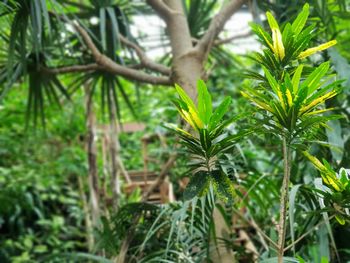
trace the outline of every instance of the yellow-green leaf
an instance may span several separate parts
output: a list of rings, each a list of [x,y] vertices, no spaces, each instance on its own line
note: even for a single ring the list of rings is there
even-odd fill
[[[282,39],[282,36],[280,30],[277,28],[273,28],[272,31],[273,46],[274,50],[274,54],[281,60],[285,57],[285,51]]]
[[[271,29],[271,30],[275,29],[279,29],[279,26],[277,22],[271,13],[272,12],[267,11],[269,12],[266,12],[266,16]]]
[[[292,24],[292,29],[294,33],[296,36],[301,32],[304,27],[306,22],[309,15],[309,4],[306,3],[303,7],[303,10],[299,14]]]
[[[302,59],[311,55],[315,53],[329,48],[330,47],[331,47],[338,43],[337,42],[336,40],[332,40],[332,41],[327,42],[316,47],[310,48],[300,53],[298,56],[299,59]]]
[[[293,92],[295,94],[297,94],[298,89],[299,85],[302,72],[303,68],[303,65],[302,64],[298,66],[292,78]]]
[[[188,107],[192,107],[194,110],[196,107],[194,103],[191,98],[187,95],[183,88],[181,87],[177,84],[175,84],[175,88],[179,96],[188,106]]]
[[[198,112],[201,119],[204,123],[206,125],[208,125],[212,114],[212,100],[205,83],[203,80],[198,80],[197,84],[198,98]]]

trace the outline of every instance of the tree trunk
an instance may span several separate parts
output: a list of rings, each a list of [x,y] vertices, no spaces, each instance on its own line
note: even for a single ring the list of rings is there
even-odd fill
[[[197,94],[196,85],[198,80],[202,78],[203,72],[203,68],[201,60],[196,52],[189,52],[183,56],[174,60],[173,67],[173,78],[174,82],[178,84],[185,89],[185,90],[193,100],[197,101]]]
[[[88,246],[88,251],[91,252],[93,251],[94,243],[93,229],[91,220],[90,215],[89,206],[85,193],[84,183],[81,177],[82,176],[77,176],[79,190],[79,194],[82,202],[84,214],[85,223],[86,233],[86,238]]]
[[[172,81],[182,86],[192,99],[196,100],[197,95],[196,86],[197,80],[201,78],[203,73],[203,57],[193,48],[192,37],[191,37],[187,19],[183,9],[182,1],[174,0],[165,0],[166,3],[174,12],[167,22],[167,26],[169,30],[169,35],[172,51],[173,58],[172,73]]]
[[[119,170],[118,157],[119,159],[119,148],[118,133],[116,119],[116,111],[114,103],[113,105],[112,103],[109,118],[109,132],[110,142],[109,146],[110,150],[111,170],[111,178],[112,194],[114,211],[117,211],[118,207],[118,201],[120,193]],[[112,90],[109,91],[112,92]]]
[[[90,196],[90,200],[92,223],[92,227],[97,227],[100,215],[99,204],[99,189],[98,185],[97,162],[97,155],[95,139],[95,117],[93,109],[93,106],[89,84],[85,84],[84,87],[85,92],[86,112],[86,126],[87,132],[86,141],[86,145],[88,160],[88,181]]]

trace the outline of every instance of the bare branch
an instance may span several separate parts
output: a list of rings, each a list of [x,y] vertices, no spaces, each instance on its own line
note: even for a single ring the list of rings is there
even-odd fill
[[[250,30],[249,32],[241,33],[243,34],[236,35],[223,39],[218,39],[215,41],[214,42],[214,46],[218,46],[220,45],[229,43],[238,39],[246,38],[252,35],[252,33]]]
[[[162,169],[156,181],[151,185],[149,187],[146,191],[142,196],[142,201],[146,201],[149,196],[161,185],[168,174],[169,170],[173,167],[174,164],[177,159],[177,154],[175,153],[173,153],[169,158],[162,168]]]
[[[268,237],[265,233],[255,222],[255,221],[252,222],[246,218],[245,217],[240,211],[233,207],[231,208],[233,209],[232,211],[246,223],[250,226],[254,228],[257,232],[261,234],[261,236],[265,238],[266,240],[267,241],[272,245],[274,249],[279,247],[277,245],[269,236]]]
[[[328,222],[325,220],[322,221],[319,222],[319,223],[312,227],[307,231],[303,234],[297,239],[289,245],[286,247],[284,249],[285,252],[290,249],[303,239],[312,232],[322,225],[323,224]],[[333,215],[328,219],[330,220],[334,217],[336,216],[334,215]]]
[[[204,36],[200,39],[196,47],[198,51],[202,53],[206,56],[213,45],[215,40],[219,33],[223,30],[224,26],[229,19],[242,5],[245,1],[246,0],[231,0],[225,5],[223,5],[219,12],[212,20],[207,31]]]
[[[232,36],[227,38],[221,39],[216,39],[213,44],[213,46],[218,46],[223,44],[227,44],[227,43],[235,41],[235,40],[244,38],[248,37],[252,35],[252,32],[250,31],[248,32],[247,32]],[[192,38],[192,43],[195,45],[200,41],[196,38]]]
[[[96,63],[103,69],[107,71],[124,77],[131,80],[138,81],[151,84],[162,85],[171,85],[172,83],[169,77],[158,76],[154,76],[135,69],[130,68],[120,65],[116,63],[108,57],[101,53],[95,45],[92,40],[88,34],[78,23],[73,23],[76,30],[82,37],[86,45],[90,50],[94,58]]]
[[[53,68],[50,68],[44,67],[40,70],[42,70],[47,73],[52,74],[72,73],[79,72],[83,72],[97,70],[102,68],[97,64],[95,63],[91,63],[93,64],[81,65],[76,65]]]
[[[135,50],[136,53],[140,60],[142,65],[145,67],[163,74],[166,75],[170,75],[171,69],[161,64],[155,62],[148,58],[140,46],[124,37],[125,36],[119,35],[120,41],[125,45]]]
[[[167,21],[170,17],[173,12],[163,1],[164,0],[147,0],[148,5],[150,5],[163,20]]]

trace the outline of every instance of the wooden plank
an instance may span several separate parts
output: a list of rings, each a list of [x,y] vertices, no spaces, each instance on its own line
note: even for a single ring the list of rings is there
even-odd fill
[[[142,131],[144,130],[146,126],[144,123],[136,122],[128,122],[130,123],[125,123],[120,126],[118,122],[117,127],[117,132],[120,133],[131,133],[135,132]],[[108,125],[101,124],[97,126],[99,131],[107,131],[108,129]]]

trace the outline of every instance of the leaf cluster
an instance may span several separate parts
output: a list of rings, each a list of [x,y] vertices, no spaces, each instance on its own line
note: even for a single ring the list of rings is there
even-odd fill
[[[226,97],[217,108],[213,110],[211,97],[205,84],[201,79],[197,82],[198,98],[198,103],[196,106],[193,101],[180,86],[176,85],[176,89],[180,98],[172,100],[183,118],[193,129],[193,134],[174,125],[167,125],[167,127],[176,133],[181,139],[181,143],[186,146],[187,151],[190,155],[191,160],[189,167],[192,174],[190,182],[186,189],[185,194],[186,199],[192,198],[197,195],[202,195],[207,192],[211,183],[219,195],[226,200],[231,200],[234,195],[234,189],[230,180],[220,167],[220,154],[226,152],[235,147],[235,143],[251,132],[249,131],[243,131],[239,133],[231,135],[225,132],[225,127],[242,116],[235,116],[227,120],[223,120],[224,115],[228,111],[232,98]]]
[[[265,132],[269,132],[287,138],[290,142],[297,139],[299,144],[303,144],[316,127],[325,126],[328,120],[341,117],[337,115],[330,115],[324,116],[323,113],[333,110],[332,108],[327,109],[323,106],[325,101],[339,94],[341,81],[334,81],[333,76],[327,74],[330,66],[328,61],[315,68],[309,67],[299,61],[310,55],[334,45],[337,41],[331,41],[320,46],[307,49],[313,34],[314,24],[305,28],[309,12],[309,5],[305,4],[303,10],[292,23],[287,23],[281,34],[280,27],[275,19],[269,11],[266,14],[272,32],[272,36],[263,30],[261,26],[253,24],[252,28],[258,37],[259,41],[266,47],[262,53],[257,53],[254,59],[263,66],[264,75],[252,72],[248,72],[247,77],[258,80],[257,87],[245,87],[241,94],[250,100],[260,110],[260,114],[256,121],[262,123],[265,128]]]
[[[349,212],[350,204],[350,186],[349,171],[343,168],[339,169],[339,173],[336,173],[328,162],[323,158],[322,162],[312,155],[305,151],[304,154],[311,162],[320,173],[322,178],[323,183],[325,187],[325,190],[316,190],[321,196],[327,206],[327,210],[335,215],[335,217],[340,224],[344,225],[346,221],[350,222],[350,216]]]

